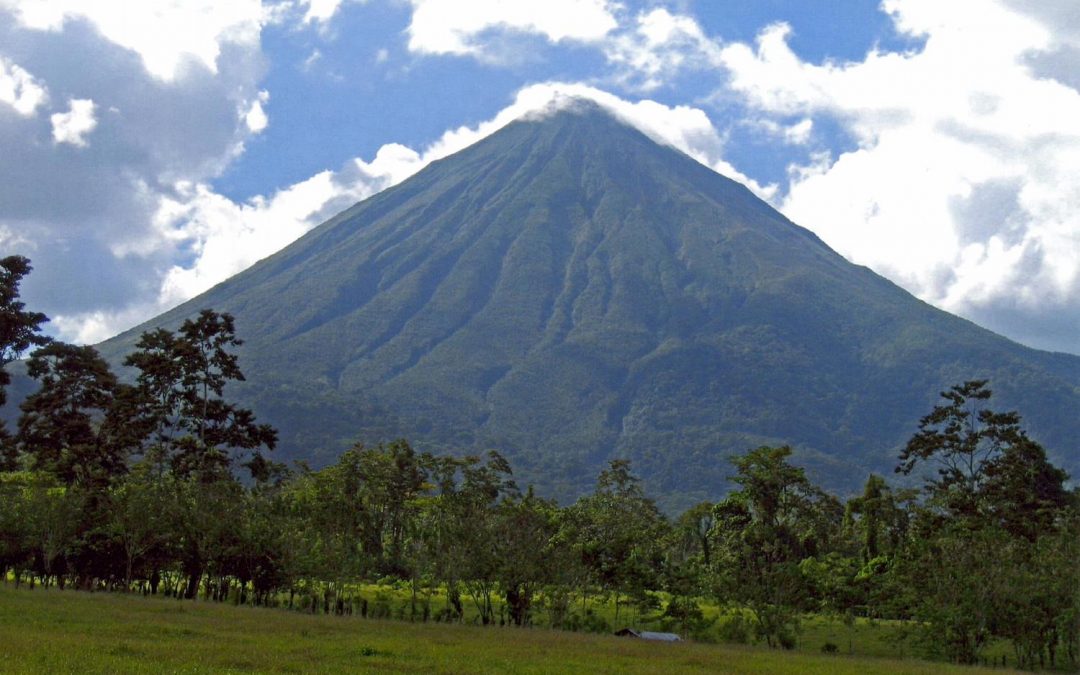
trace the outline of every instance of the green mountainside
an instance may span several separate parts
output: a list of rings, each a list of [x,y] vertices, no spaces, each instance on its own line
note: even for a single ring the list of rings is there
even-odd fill
[[[862,484],[868,471],[891,472],[898,450],[942,389],[966,379],[990,378],[998,407],[1019,409],[1031,434],[1047,446],[1052,459],[1076,474],[1080,469],[1080,357],[1031,350],[923,303],[868,269],[852,264],[739,185],[592,106],[584,104],[540,119],[521,120],[329,220],[290,246],[172,311],[99,346],[117,364],[142,332],[158,325],[173,328],[205,307],[234,314],[241,338],[240,363],[249,380],[232,394],[282,432],[276,459],[326,464],[357,440],[373,443],[404,435],[424,450],[462,452],[497,448],[509,458],[521,482],[535,482],[543,493],[567,500],[590,488],[598,469],[611,457],[630,457],[649,490],[671,509],[725,492],[729,455],[762,444],[790,443],[814,480],[841,493]]]

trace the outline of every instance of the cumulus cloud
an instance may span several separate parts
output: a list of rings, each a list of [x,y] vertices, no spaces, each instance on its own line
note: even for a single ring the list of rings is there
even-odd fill
[[[620,69],[620,83],[645,91],[651,91],[669,82],[672,77],[687,69],[716,68],[722,64],[720,44],[708,37],[695,19],[686,15],[674,14],[665,8],[656,8],[637,15],[634,28],[611,37],[603,46],[607,60]]]
[[[52,136],[55,144],[67,143],[79,147],[87,147],[86,136],[96,128],[95,105],[92,99],[70,99],[68,112],[55,113],[50,116],[52,127]]]
[[[1075,333],[1080,324],[1080,186],[1080,92],[1059,81],[1036,75],[1031,66],[1032,56],[1056,49],[1064,40],[1041,15],[1027,15],[1003,4],[987,3],[974,13],[964,3],[940,3],[927,0],[887,0],[883,5],[899,32],[926,39],[924,48],[906,53],[870,52],[862,61],[809,63],[789,47],[790,28],[782,23],[765,28],[754,45],[726,44],[722,58],[730,77],[729,86],[760,114],[781,119],[797,116],[837,120],[857,146],[839,155],[817,154],[809,164],[794,166],[781,209],[795,221],[814,230],[840,252],[893,278],[922,298],[1043,347],[1076,350]],[[1061,340],[1070,324],[1074,335]]]
[[[47,100],[47,88],[24,69],[0,55],[0,101],[10,106],[18,113],[23,116],[32,116],[39,106],[43,105]]]
[[[722,65],[720,42],[707,36],[697,19],[662,7],[655,7],[633,14],[624,3],[611,0],[549,0],[543,3],[507,2],[500,0],[476,0],[467,4],[448,0],[409,0],[413,10],[408,30],[408,49],[418,54],[468,56],[490,63],[512,65],[533,56],[533,43],[508,40],[508,35],[534,36],[553,44],[566,42],[589,46],[599,51],[614,69],[610,81],[622,88],[639,92],[649,92],[670,83],[673,78],[687,71],[713,69]]]
[[[303,23],[319,23],[324,24],[330,21],[337,13],[343,3],[343,0],[303,0],[302,4],[306,6],[306,10],[303,19]]]
[[[260,122],[254,105],[266,103],[256,85],[265,68],[257,42],[221,37],[219,57],[208,63],[179,51],[182,66],[175,72],[152,72],[153,57],[107,37],[105,28],[115,22],[116,3],[15,3],[0,0],[0,145],[3,149],[0,177],[0,256],[18,252],[32,258],[35,269],[22,288],[26,302],[54,317],[50,327],[68,339],[94,334],[93,323],[116,329],[156,307],[163,277],[176,261],[190,255],[182,241],[166,236],[153,222],[163,199],[173,198],[178,181],[206,182],[230,165]],[[167,24],[182,10],[164,1],[155,34],[179,30]],[[143,1],[133,15],[136,21],[154,14]]]
[[[269,101],[269,92],[263,89],[252,102],[250,107],[244,115],[244,120],[246,125],[251,132],[257,134],[263,131],[267,127],[269,120],[262,106]]]
[[[180,75],[185,62],[192,59],[214,73],[224,44],[229,43],[251,47],[258,43],[261,25],[270,16],[259,0],[232,0],[225,2],[210,0],[177,2],[167,1],[113,2],[109,0],[0,0],[0,8],[11,11],[22,27],[43,31],[62,31],[66,22],[73,20],[84,20],[93,24],[103,37],[138,54],[148,72],[161,80],[171,80]]]
[[[609,0],[548,0],[542,3],[506,2],[499,0],[474,0],[464,3],[453,0],[410,0],[414,12],[407,30],[409,37],[408,48],[416,53],[464,55],[492,58],[488,39],[494,31],[507,31],[537,35],[555,43],[562,41],[593,42],[600,40],[618,25],[614,12],[614,3]]]

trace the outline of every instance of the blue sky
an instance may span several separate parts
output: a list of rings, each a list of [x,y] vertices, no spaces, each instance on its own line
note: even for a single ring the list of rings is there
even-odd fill
[[[1080,7],[1072,0],[890,0],[709,2],[689,0],[282,0],[95,2],[88,0],[0,0],[0,254],[23,253],[35,262],[23,298],[52,317],[51,331],[64,339],[94,343],[207,289],[293,240],[334,213],[398,181],[521,115],[569,95],[591,97],[653,137],[740,181],[856,263],[868,265],[925,300],[1032,346],[1080,353],[1080,57]]]

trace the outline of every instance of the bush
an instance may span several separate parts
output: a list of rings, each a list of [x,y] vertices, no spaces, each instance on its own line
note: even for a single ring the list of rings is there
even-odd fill
[[[720,624],[718,631],[718,637],[722,642],[738,644],[748,644],[750,640],[750,628],[743,616],[736,614]]]
[[[591,608],[586,608],[584,615],[574,612],[569,613],[563,624],[564,629],[577,632],[582,631],[593,633],[610,633],[612,630],[610,625],[606,620],[594,613]]]
[[[786,650],[793,650],[796,646],[796,641],[795,634],[789,630],[784,629],[778,632],[776,636],[779,646]]]
[[[392,612],[390,599],[388,595],[382,592],[376,594],[374,602],[369,606],[368,613],[368,617],[378,619],[389,618]]]

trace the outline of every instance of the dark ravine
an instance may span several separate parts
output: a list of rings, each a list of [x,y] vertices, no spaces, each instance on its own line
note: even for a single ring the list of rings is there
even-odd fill
[[[1056,463],[1080,472],[1080,357],[1031,350],[927,305],[866,268],[853,265],[740,186],[588,104],[535,120],[522,120],[336,216],[285,249],[168,313],[100,345],[107,358],[118,364],[142,332],[156,326],[174,327],[206,306],[235,315],[247,381],[233,394],[282,432],[277,458],[325,464],[357,440],[373,443],[404,435],[424,450],[465,452],[496,448],[509,458],[521,480],[565,501],[589,489],[598,469],[612,456],[629,456],[651,492],[672,510],[726,491],[727,455],[761,444],[791,443],[814,480],[841,493],[861,485],[869,471],[891,472],[897,451],[943,388],[966,379],[990,378],[1000,407],[1018,409]]]

